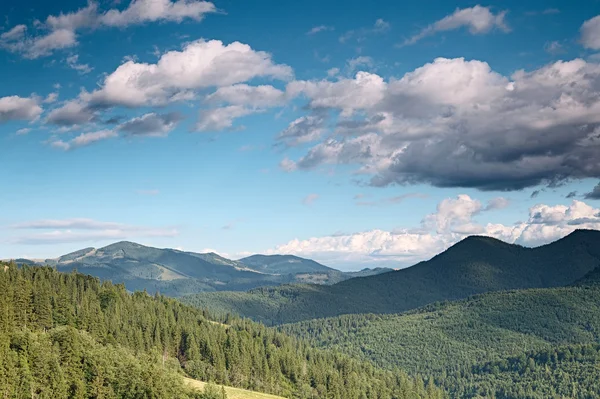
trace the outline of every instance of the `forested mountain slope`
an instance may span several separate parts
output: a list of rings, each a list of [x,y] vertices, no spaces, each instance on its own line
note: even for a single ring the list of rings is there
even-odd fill
[[[228,259],[213,253],[195,253],[166,248],[162,249],[145,246],[131,242],[123,241],[101,248],[85,248],[54,259],[39,261],[20,259],[16,264],[43,265],[51,265],[62,271],[68,272],[74,270],[118,283],[124,283],[129,291],[144,290],[150,293],[158,292],[170,296],[179,296],[201,292],[222,290],[243,291],[256,287],[295,283],[332,284],[355,277],[382,273],[390,269],[368,269],[354,273],[346,273],[328,267],[311,260],[287,255],[257,255],[237,261]]]
[[[271,324],[278,324],[346,314],[363,313],[397,313],[438,301],[461,299],[475,294],[510,289],[539,288],[564,286],[575,282],[600,265],[600,231],[579,230],[553,243],[535,248],[528,248],[503,242],[492,238],[477,236],[468,237],[432,259],[408,268],[375,276],[351,279],[331,286],[297,285],[256,289],[246,293],[233,293],[225,292],[201,294],[184,298],[185,303],[208,308],[219,313],[232,312]]]
[[[520,290],[489,293],[454,302],[436,304],[398,315],[348,315],[281,326],[280,330],[307,339],[316,345],[336,349],[358,358],[368,359],[380,366],[391,368],[399,367],[413,374],[423,373],[435,376],[436,382],[458,397],[474,397],[494,394],[496,398],[505,397],[549,398],[559,394],[568,397],[592,398],[600,396],[600,381],[597,377],[600,369],[600,286],[595,279],[600,269],[596,269],[573,287]]]
[[[0,267],[0,396],[8,398],[175,398],[184,398],[196,395],[185,391],[180,377],[183,373],[198,379],[287,397],[353,399],[376,398],[441,397],[442,393],[431,385],[426,388],[422,380],[413,380],[399,372],[382,371],[371,365],[331,351],[315,349],[303,342],[249,321],[231,320],[227,326],[210,320],[203,312],[162,296],[150,296],[142,292],[130,295],[123,285],[101,282],[97,278],[75,273],[64,274],[47,267],[17,267],[11,264]]]

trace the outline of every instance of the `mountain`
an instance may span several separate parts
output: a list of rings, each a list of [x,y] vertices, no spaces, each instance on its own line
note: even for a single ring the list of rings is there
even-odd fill
[[[183,299],[187,303],[208,308],[220,313],[232,312],[271,324],[278,324],[355,313],[397,313],[438,301],[461,299],[475,294],[510,289],[541,288],[564,286],[575,282],[600,265],[600,231],[578,230],[558,241],[535,248],[528,248],[503,242],[493,238],[478,236],[468,237],[432,259],[405,269],[368,277],[350,279],[330,286],[300,285],[291,285],[272,288],[260,288],[244,293],[231,293],[225,292],[201,294]]]
[[[410,373],[430,375],[455,398],[491,397],[502,398],[600,397],[600,381],[597,376],[600,359],[600,285],[580,285],[566,287],[506,291],[482,294],[458,301],[426,306],[403,314],[391,315],[346,315],[333,318],[312,320],[281,326],[280,331],[308,340],[314,345],[338,350],[357,358],[368,360],[379,366],[391,369],[400,368]],[[572,381],[580,381],[573,392]],[[599,268],[593,272],[597,277]]]
[[[198,253],[169,249],[161,249],[145,246],[132,242],[122,241],[98,249],[89,247],[62,256],[56,259],[46,259],[44,262],[20,259],[17,264],[40,265],[45,264],[54,266],[60,271],[76,270],[117,283],[123,282],[130,291],[145,290],[150,293],[160,292],[170,296],[178,296],[208,291],[230,290],[234,291],[247,290],[258,287],[294,283],[331,284],[355,277],[355,273],[345,273],[328,267],[311,260],[285,255],[256,255],[238,261],[225,258],[213,253]],[[382,273],[384,269],[368,269],[360,273]]]
[[[337,270],[330,268],[312,260],[290,255],[253,255],[239,260],[241,263],[254,270],[266,273],[275,274],[304,273],[316,272],[321,273],[325,273],[332,272]]]
[[[5,398],[105,398],[208,399],[223,398],[218,390],[215,395],[199,395],[183,385],[183,377],[292,398],[326,398],[437,399],[443,397],[442,392],[431,384],[426,388],[422,378],[413,378],[400,371],[382,370],[365,361],[357,361],[337,352],[313,348],[305,342],[247,320],[229,319],[226,324],[220,323],[204,311],[188,307],[173,299],[158,295],[152,296],[142,292],[130,294],[122,286],[77,273],[63,274],[49,267],[17,267],[13,264],[0,264],[0,391]],[[135,246],[129,246],[132,252],[146,250]],[[68,261],[74,261],[82,256],[74,256]]]

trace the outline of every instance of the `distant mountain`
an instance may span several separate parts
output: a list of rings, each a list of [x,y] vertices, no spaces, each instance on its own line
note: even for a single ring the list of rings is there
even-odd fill
[[[29,265],[46,264],[54,266],[60,271],[68,271],[75,270],[117,283],[125,283],[126,288],[132,291],[145,290],[151,293],[159,292],[171,296],[178,296],[200,292],[225,290],[243,291],[258,287],[295,283],[332,284],[354,277],[354,273],[344,273],[311,260],[286,255],[254,256],[238,261],[225,258],[214,253],[198,253],[169,249],[162,249],[145,246],[132,242],[122,241],[98,249],[89,247],[52,259],[47,259],[43,262],[24,259],[19,259],[16,263]],[[369,270],[363,272],[380,273],[383,269]]]
[[[252,269],[257,271],[274,274],[304,273],[317,272],[324,273],[331,272],[336,270],[323,265],[315,261],[291,255],[254,255],[238,260],[243,264]]]
[[[600,231],[579,230],[553,243],[535,248],[528,248],[503,242],[489,237],[475,236],[468,237],[432,259],[408,268],[374,276],[350,279],[331,286],[292,285],[273,288],[261,288],[245,293],[226,293],[202,294],[184,299],[188,303],[209,308],[217,312],[230,312],[275,324],[355,313],[397,313],[438,301],[461,299],[474,294],[510,289],[537,288],[564,286],[575,282],[600,265]]]

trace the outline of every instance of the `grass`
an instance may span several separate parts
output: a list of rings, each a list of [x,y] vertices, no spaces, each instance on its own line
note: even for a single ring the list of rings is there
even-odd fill
[[[256,392],[235,388],[225,386],[226,391],[228,399],[285,399],[282,397],[277,396]],[[196,380],[188,378],[184,378],[185,383],[199,390],[203,390],[206,383]]]

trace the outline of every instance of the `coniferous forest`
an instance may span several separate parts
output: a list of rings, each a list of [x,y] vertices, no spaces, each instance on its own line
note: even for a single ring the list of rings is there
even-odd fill
[[[223,323],[215,321],[204,311],[192,308],[160,295],[151,296],[144,292],[128,293],[123,285],[116,285],[74,272],[63,274],[49,267],[19,267],[13,264],[2,264],[0,271],[0,398],[212,398],[215,392],[193,392],[183,384],[182,376],[293,398],[367,399],[442,398],[444,393],[434,386],[432,379],[420,376],[412,378],[396,370],[383,371],[369,362],[356,360],[334,351],[315,349],[303,341],[246,320],[230,318]]]

